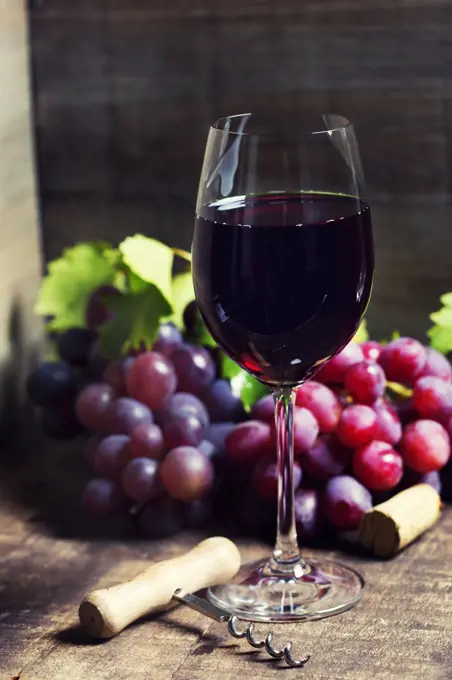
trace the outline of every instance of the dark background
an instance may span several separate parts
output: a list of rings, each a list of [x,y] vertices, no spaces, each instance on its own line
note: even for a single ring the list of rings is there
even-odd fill
[[[376,335],[387,335],[394,329],[421,337],[429,325],[428,314],[438,306],[438,295],[452,288],[451,129],[452,95],[452,3],[447,1],[383,0],[166,0],[37,0],[29,7],[40,189],[45,254],[49,259],[77,240],[98,237],[116,241],[137,231],[153,235],[172,245],[190,248],[197,183],[208,126],[217,116],[274,106],[292,114],[304,110],[340,112],[356,121],[373,209],[377,250],[377,278],[368,320]]]

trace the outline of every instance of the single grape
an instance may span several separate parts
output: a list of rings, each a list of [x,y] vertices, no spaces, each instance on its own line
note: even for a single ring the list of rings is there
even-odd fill
[[[195,415],[204,427],[208,427],[210,422],[209,415],[205,406],[199,398],[192,394],[182,392],[178,392],[166,400],[162,408],[155,412],[155,421],[161,426],[167,421],[174,417],[190,415]]]
[[[342,409],[340,402],[336,395],[333,391],[326,386],[314,380],[309,380],[297,389],[296,396],[296,402],[297,406],[304,407],[311,411],[318,423],[320,432],[327,433],[335,431]]]
[[[68,441],[73,439],[82,433],[83,429],[76,417],[73,409],[71,403],[65,404],[64,402],[59,406],[56,405],[52,406],[44,407],[41,413],[41,428],[44,434],[49,438],[61,441]]]
[[[49,406],[57,404],[71,396],[74,391],[73,375],[70,366],[64,361],[57,362],[46,362],[39,365],[29,376],[27,380],[27,392],[30,399],[33,403],[39,406]]]
[[[212,504],[210,499],[201,499],[186,503],[185,502],[182,512],[183,513],[184,525],[188,529],[197,531],[208,528],[211,523],[212,517]]]
[[[170,496],[178,500],[187,501],[196,500],[202,498],[211,487],[214,480],[214,469],[210,460],[197,449],[189,446],[181,446],[170,451],[163,460],[160,466],[160,476],[163,484]]]
[[[96,471],[100,476],[115,480],[119,480],[128,461],[128,457],[130,444],[130,437],[121,434],[119,435],[109,435],[101,440],[94,455],[94,466]]]
[[[112,285],[103,285],[94,291],[91,295],[88,301],[85,312],[85,322],[88,329],[94,330],[113,319],[114,314],[107,306],[109,299],[120,295],[120,291]]]
[[[94,332],[88,329],[80,328],[71,328],[58,335],[57,348],[60,358],[71,365],[83,367],[87,365],[88,361],[89,353],[90,348],[96,337]]]
[[[374,437],[376,440],[386,442],[392,445],[398,444],[402,436],[402,426],[397,411],[389,404],[383,401],[378,401],[373,407],[377,417],[374,429]]]
[[[110,407],[107,414],[109,431],[113,434],[124,434],[131,435],[134,429],[142,424],[148,425],[153,422],[153,415],[149,408],[137,400],[126,397],[121,397],[113,402]]]
[[[426,473],[441,469],[448,462],[450,455],[450,441],[448,433],[442,425],[432,420],[423,419],[411,423],[405,428],[401,442],[400,448],[404,460],[407,465],[414,470],[421,473]]]
[[[127,499],[123,492],[110,479],[96,478],[89,481],[82,496],[82,506],[88,513],[94,516],[103,516],[116,513],[124,509],[127,505]]]
[[[386,384],[386,378],[383,369],[376,363],[368,361],[363,361],[351,367],[347,372],[345,378],[345,386],[354,401],[359,403],[371,405],[380,397],[384,395]]]
[[[154,352],[147,352],[137,357],[127,373],[126,382],[129,395],[133,398],[149,407],[151,409],[158,409],[162,407],[165,400],[173,394],[176,388],[177,380],[173,367],[169,360],[161,354]]]
[[[152,423],[142,423],[133,429],[130,440],[130,458],[144,458],[159,459],[163,456],[164,450],[164,441],[162,432],[160,427]]]
[[[402,478],[403,470],[403,461],[400,455],[388,443],[374,440],[368,444],[356,450],[353,459],[353,473],[358,480],[371,491],[385,491],[393,488],[397,486]]]
[[[101,441],[101,436],[96,434],[97,435],[91,435],[86,442],[84,449],[84,458],[90,467],[94,469],[95,461],[94,463],[96,453],[99,445]]]
[[[158,465],[157,461],[147,458],[135,458],[128,462],[123,471],[122,476],[122,489],[128,497],[136,501],[144,502],[161,495],[161,487],[158,476]]]
[[[381,353],[382,347],[379,343],[375,341],[369,340],[370,341],[362,342],[360,346],[363,354],[366,361],[378,362]]]
[[[171,358],[177,377],[177,387],[178,391],[191,393],[196,395],[200,395],[206,387],[212,383],[215,377],[215,365],[208,351],[202,347],[196,347],[192,345],[184,345],[173,353]]]
[[[198,418],[191,414],[176,416],[164,423],[162,430],[166,449],[169,450],[182,446],[190,446],[195,447],[199,445],[204,438],[205,430]]]
[[[251,419],[261,421],[272,425],[274,423],[275,415],[275,406],[274,399],[272,394],[268,394],[256,401],[251,410],[250,415]]]
[[[400,337],[383,347],[379,358],[379,362],[386,374],[387,380],[402,383],[411,384],[422,371],[426,362],[426,349],[422,344],[413,338],[405,337]]]
[[[103,383],[94,383],[79,393],[76,402],[76,414],[81,424],[88,429],[103,432],[107,432],[109,423],[109,410],[114,400],[114,393],[110,386]]]
[[[171,323],[165,323],[160,326],[156,340],[153,346],[153,350],[168,357],[177,349],[183,345],[183,338],[181,333],[178,328]]]
[[[298,538],[309,540],[318,536],[321,532],[324,522],[324,518],[321,507],[321,499],[319,493],[316,489],[304,488],[299,488],[295,493],[294,506],[296,526]]]
[[[263,498],[270,501],[276,501],[278,496],[278,463],[271,459],[265,459],[258,462],[254,468],[252,477],[253,485],[257,492]],[[302,476],[302,470],[296,461],[293,465],[293,486],[295,490],[301,482]]]
[[[241,400],[232,393],[230,383],[226,380],[220,379],[216,380],[203,390],[200,396],[207,408],[210,418],[212,422],[236,422],[244,418],[245,412]]]
[[[112,387],[118,397],[127,396],[127,389],[126,382],[128,370],[130,369],[134,361],[133,357],[129,357],[119,360],[114,360],[109,363],[103,374],[103,381]]]
[[[377,416],[374,410],[368,406],[360,404],[352,404],[344,409],[339,420],[337,431],[337,435],[340,441],[346,446],[353,448],[366,444],[374,438],[374,432]]]
[[[372,506],[372,498],[370,493],[362,484],[352,477],[347,475],[340,475],[329,480],[325,488],[323,498],[323,509],[328,520],[336,527],[340,529],[349,530],[357,528],[363,516]]]
[[[434,376],[425,376],[416,381],[412,397],[412,402],[415,409],[422,418],[436,420],[442,423],[446,422],[448,418],[452,413],[452,384]]]
[[[426,346],[426,361],[424,367],[417,377],[432,376],[437,377],[449,382],[452,381],[452,366],[446,357],[435,349]]]
[[[250,420],[239,424],[230,432],[226,438],[224,443],[226,455],[230,460],[239,463],[252,463],[256,462],[261,458],[276,452],[276,442],[273,431],[270,425],[258,421]]]
[[[405,489],[418,484],[428,484],[439,494],[441,494],[442,486],[441,474],[445,468],[440,471],[432,471],[432,472],[423,474],[407,468],[404,473],[401,485],[401,489]]]
[[[200,315],[197,303],[194,299],[186,306],[183,315],[183,320],[186,331],[189,336],[195,336],[196,334],[198,321],[200,320]]]
[[[95,340],[90,347],[88,359],[87,369],[91,375],[95,378],[101,380],[107,368],[109,361],[102,353],[99,340]]]
[[[294,428],[294,455],[298,455],[303,454],[309,450],[314,444],[319,433],[319,426],[316,419],[309,409],[301,407],[295,407],[293,422]]]
[[[351,458],[351,451],[342,445],[336,438],[331,435],[324,435],[319,437],[312,447],[303,455],[302,461],[303,471],[313,479],[318,480],[325,481],[344,472]]]
[[[345,378],[345,374],[352,365],[362,362],[364,358],[360,345],[358,343],[350,342],[336,356],[327,363],[322,366],[320,370],[316,374],[316,380],[325,383],[335,383],[342,384]]]
[[[184,520],[183,509],[183,505],[179,502],[172,499],[167,496],[162,497],[148,502],[140,513],[137,519],[138,526],[143,534],[147,537],[155,539],[160,538],[167,538],[173,536],[182,529]]]

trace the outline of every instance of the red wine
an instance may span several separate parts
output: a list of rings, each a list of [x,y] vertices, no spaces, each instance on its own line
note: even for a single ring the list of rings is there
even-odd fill
[[[294,195],[280,194],[227,198],[205,207],[196,220],[193,245],[193,266],[196,297],[205,323],[215,340],[234,361],[267,384],[293,386],[299,384],[342,348],[353,336],[366,309],[371,292],[374,262],[370,211],[368,205],[356,198],[343,195],[307,193]]]

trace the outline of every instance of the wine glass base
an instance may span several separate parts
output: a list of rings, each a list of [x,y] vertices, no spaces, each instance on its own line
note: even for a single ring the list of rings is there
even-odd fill
[[[276,572],[273,565],[266,560],[244,565],[233,583],[211,587],[208,591],[208,598],[215,604],[244,620],[282,623],[286,622],[319,619],[334,615],[350,609],[361,599],[364,581],[360,574],[351,568],[336,562],[323,560],[305,560],[301,563],[297,563],[292,570]]]

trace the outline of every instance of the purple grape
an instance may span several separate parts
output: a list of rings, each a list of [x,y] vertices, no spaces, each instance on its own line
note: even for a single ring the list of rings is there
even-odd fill
[[[29,376],[27,380],[27,392],[30,399],[33,403],[39,406],[50,406],[54,404],[58,404],[72,395],[74,391],[73,375],[70,366],[64,361],[57,362],[45,362],[38,366]]]
[[[197,447],[201,442],[204,436],[205,429],[196,416],[190,414],[183,416],[176,416],[165,422],[162,429],[165,444],[167,451],[181,446],[190,446]]]
[[[162,408],[155,412],[155,418],[158,425],[162,426],[166,420],[170,420],[174,417],[193,415],[199,420],[204,427],[208,427],[210,420],[206,407],[199,398],[192,394],[182,392],[178,392],[170,397],[166,402]]]
[[[105,370],[103,376],[103,381],[112,387],[118,397],[127,396],[127,389],[126,382],[128,370],[130,369],[134,362],[134,357],[127,357],[124,359],[111,361]]]
[[[164,450],[164,441],[161,429],[155,424],[142,424],[135,428],[131,434],[130,453],[130,458],[146,458],[159,459],[163,456]]]
[[[146,505],[138,517],[138,524],[143,534],[150,538],[166,538],[172,536],[181,530],[183,525],[183,521],[182,504],[168,497],[163,497],[159,499],[151,501]]]
[[[325,488],[323,500],[323,506],[326,517],[334,526],[340,529],[350,530],[357,528],[363,516],[372,506],[372,498],[370,492],[354,478],[346,475],[340,475],[329,480]]]
[[[128,463],[125,468],[122,475],[122,488],[126,495],[136,501],[147,501],[160,496],[162,491],[157,472],[158,470],[158,465],[157,461],[147,458],[135,458]]]
[[[170,496],[178,500],[187,501],[197,500],[203,497],[213,484],[214,478],[214,469],[210,460],[197,449],[189,446],[181,446],[170,451],[160,465],[160,476],[163,484]]]
[[[274,399],[272,394],[269,394],[256,401],[251,410],[250,417],[254,420],[258,420],[270,424],[274,424],[275,414],[275,406]]]
[[[205,388],[212,383],[215,377],[215,365],[208,351],[202,347],[196,347],[192,345],[184,345],[171,355],[171,359],[177,376],[178,382],[177,389],[181,392],[186,392],[197,395],[200,395]]]
[[[135,428],[143,424],[148,425],[153,423],[153,415],[149,408],[142,403],[134,399],[127,397],[121,397],[113,402],[108,412],[108,423],[109,431],[113,434],[124,434],[131,435]]]
[[[95,478],[88,483],[82,497],[82,507],[93,516],[103,516],[116,513],[124,509],[127,505],[127,499],[123,492],[110,480],[99,478]]]
[[[177,349],[183,345],[183,338],[181,333],[172,323],[165,323],[160,326],[157,338],[152,349],[168,357]]]
[[[133,398],[145,404],[151,409],[161,409],[165,403],[175,392],[177,381],[173,366],[169,359],[163,355],[156,352],[145,352],[137,357],[127,372],[127,390],[129,395]]]
[[[201,394],[203,401],[207,408],[210,418],[212,422],[236,422],[244,418],[245,412],[241,400],[232,393],[230,384],[227,380],[219,379],[210,384]]]
[[[324,521],[324,517],[321,510],[321,499],[318,491],[314,489],[304,488],[300,488],[295,493],[294,504],[296,525],[298,537],[305,540],[312,539],[319,535],[323,526]]]
[[[96,337],[95,333],[90,330],[82,328],[70,328],[59,335],[57,343],[57,348],[61,359],[71,365],[83,367],[87,366],[89,355],[89,351]]]
[[[108,309],[106,302],[108,303],[109,298],[120,296],[120,291],[112,285],[103,285],[94,291],[89,298],[85,312],[85,322],[88,329],[96,329],[100,326],[112,320],[114,313]]]
[[[128,461],[128,454],[130,443],[130,437],[120,434],[118,435],[109,435],[101,440],[94,455],[94,466],[97,473],[103,477],[118,481]]]
[[[313,446],[302,456],[302,463],[303,471],[313,479],[325,481],[344,472],[350,461],[351,455],[351,451],[342,445],[334,436],[328,435],[322,435],[317,440]]]
[[[207,430],[205,436],[206,440],[212,443],[216,450],[223,452],[224,450],[224,444],[226,439],[229,434],[235,427],[235,423],[215,423],[211,425]]]
[[[401,484],[401,488],[405,489],[418,484],[428,484],[440,494],[442,490],[441,471],[435,471],[423,474],[414,471],[406,468]]]
[[[82,425],[88,429],[103,432],[108,432],[109,416],[108,418],[109,410],[114,400],[114,394],[111,387],[102,383],[94,383],[89,386],[80,392],[76,401],[76,413],[78,418]]]

